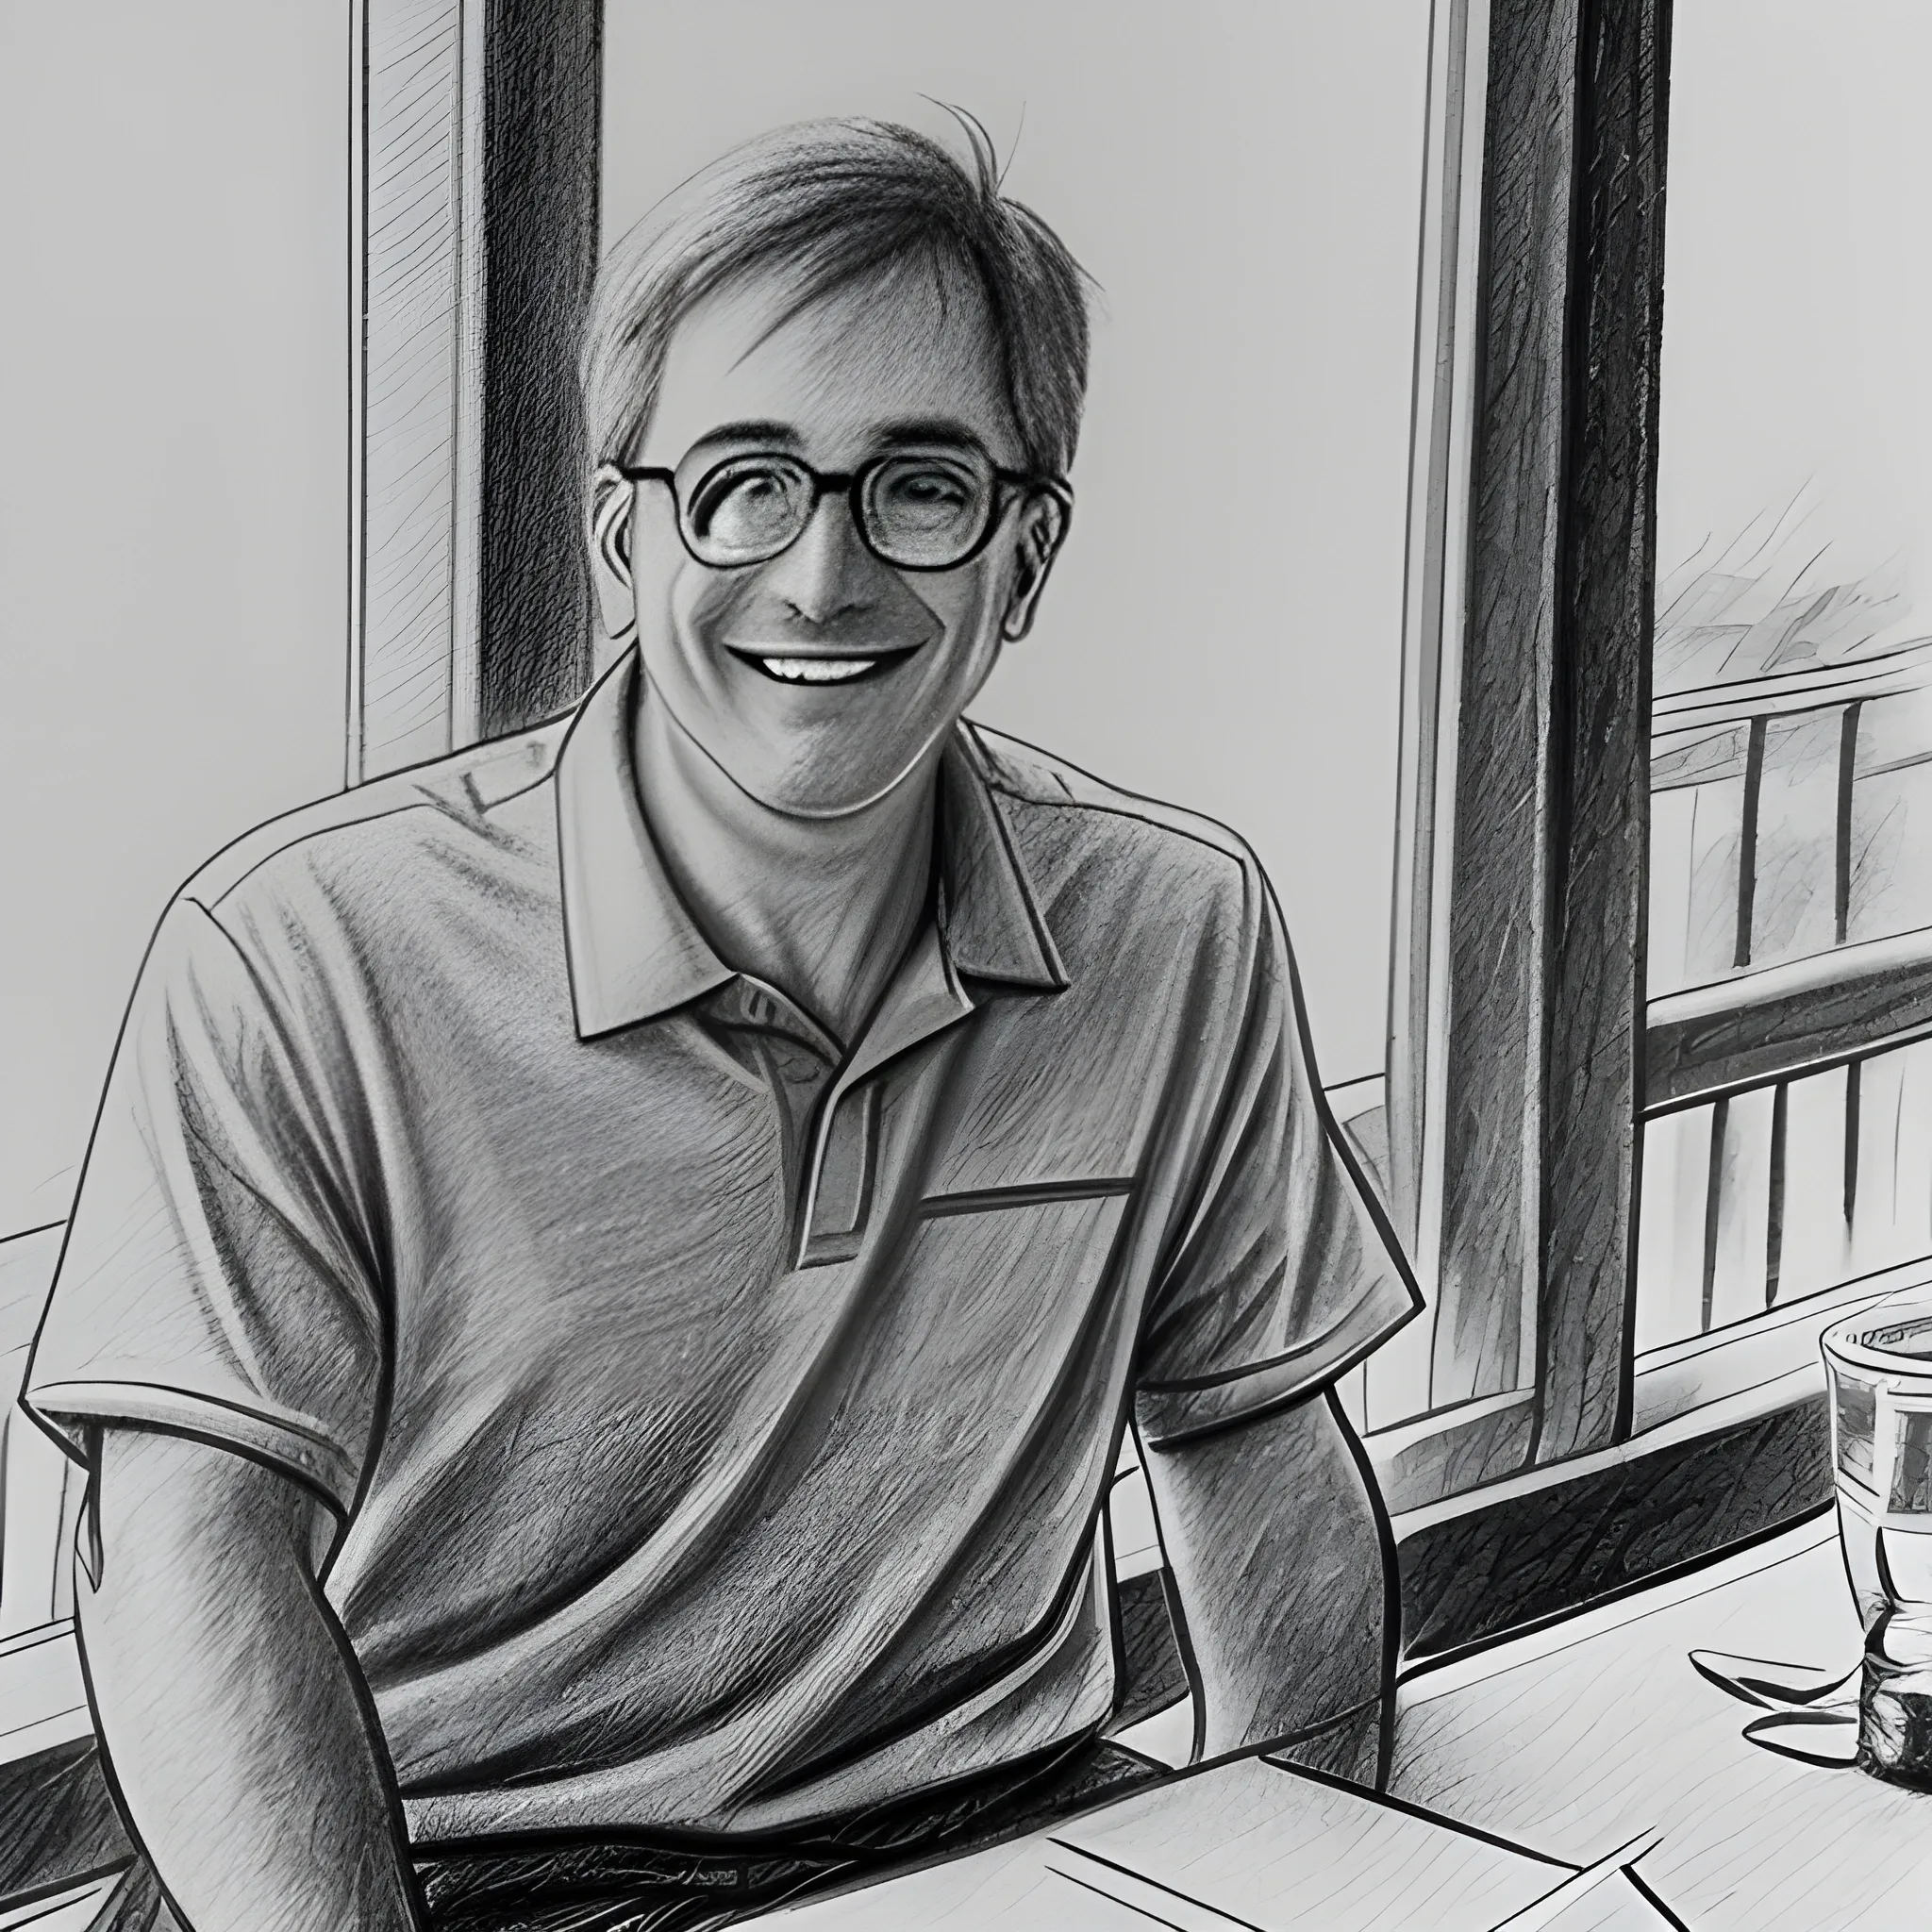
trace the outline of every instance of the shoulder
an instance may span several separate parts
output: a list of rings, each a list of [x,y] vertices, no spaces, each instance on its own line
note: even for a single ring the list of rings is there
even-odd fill
[[[389,775],[296,809],[256,827],[219,851],[192,875],[177,895],[214,913],[234,897],[270,896],[295,881],[332,877],[345,882],[360,872],[385,873],[391,889],[398,883],[394,871],[456,845],[500,845],[504,810],[550,778],[568,721],[566,717]]]
[[[1090,886],[1112,877],[1142,889],[1157,882],[1163,888],[1161,904],[1143,906],[1150,915],[1165,909],[1197,918],[1208,901],[1226,912],[1257,918],[1269,891],[1256,854],[1236,832],[1209,817],[1117,787],[1043,750],[974,723],[966,731],[990,787],[999,798],[1023,859],[1046,887],[1053,879],[1081,873]]]

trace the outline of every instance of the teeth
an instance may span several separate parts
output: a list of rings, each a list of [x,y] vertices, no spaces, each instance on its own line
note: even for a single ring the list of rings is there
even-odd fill
[[[769,673],[785,680],[813,683],[830,683],[849,680],[872,669],[878,660],[874,658],[840,658],[836,659],[784,657],[764,657],[760,661]]]

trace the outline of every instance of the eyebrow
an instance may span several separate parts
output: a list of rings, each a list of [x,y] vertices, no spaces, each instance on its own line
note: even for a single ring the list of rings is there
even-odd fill
[[[877,433],[877,440],[882,446],[892,447],[932,443],[980,450],[987,448],[984,440],[955,418],[920,419],[890,425]]]
[[[887,425],[874,431],[871,441],[883,450],[936,445],[984,452],[988,448],[983,439],[956,418],[921,418]],[[707,432],[689,446],[686,457],[722,445],[750,445],[796,451],[805,441],[792,425],[774,420],[748,420],[723,425]]]
[[[737,443],[753,443],[767,447],[775,446],[797,448],[804,441],[793,427],[781,422],[754,420],[728,424],[711,429],[691,443],[687,454],[723,444]]]

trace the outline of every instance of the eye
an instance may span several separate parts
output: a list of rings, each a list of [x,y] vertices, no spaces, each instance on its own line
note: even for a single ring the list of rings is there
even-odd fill
[[[911,504],[922,504],[941,508],[957,506],[965,501],[969,493],[956,477],[940,471],[922,471],[894,480],[894,493],[896,500]]]
[[[757,552],[788,540],[809,507],[810,490],[807,478],[787,462],[770,458],[747,458],[722,465],[703,478],[691,495],[686,514],[693,539],[724,555]]]
[[[974,523],[986,495],[986,483],[968,467],[943,458],[908,456],[883,465],[874,476],[870,492],[872,514],[890,531],[906,535],[947,531]]]

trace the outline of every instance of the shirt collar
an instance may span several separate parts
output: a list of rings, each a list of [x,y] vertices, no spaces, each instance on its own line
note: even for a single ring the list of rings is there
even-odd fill
[[[642,813],[635,774],[633,724],[640,666],[633,647],[604,674],[582,701],[559,749],[556,776],[563,921],[577,1033],[587,1040],[662,1015],[697,999],[737,976],[717,956],[675,889]],[[982,750],[962,724],[942,757],[939,817],[941,872],[937,938],[951,977],[969,976],[1019,990],[1059,991],[1067,980],[1002,812]]]

